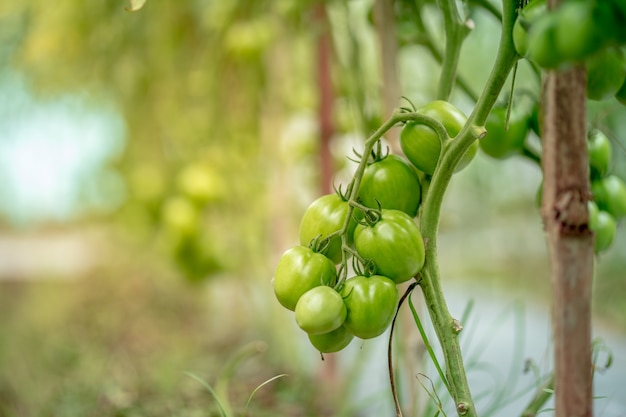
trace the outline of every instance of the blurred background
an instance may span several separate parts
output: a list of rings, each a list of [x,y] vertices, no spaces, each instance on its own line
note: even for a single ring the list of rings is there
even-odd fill
[[[442,22],[433,3],[425,2],[423,25],[417,28],[406,2],[362,0],[316,2],[292,0],[149,1],[134,13],[129,1],[90,2],[30,0],[0,3],[0,416],[218,416],[218,408],[204,381],[239,415],[255,387],[273,377],[288,373],[260,389],[250,404],[249,416],[391,415],[384,341],[354,342],[347,351],[322,359],[274,297],[270,282],[278,257],[297,242],[298,220],[310,202],[336,185],[347,184],[355,164],[346,159],[406,96],[417,106],[434,99],[440,68],[428,45],[441,46]],[[442,275],[453,315],[470,312],[463,341],[471,377],[484,415],[497,415],[530,393],[536,377],[550,370],[548,260],[536,197],[542,174],[537,164],[520,156],[500,162],[480,153],[471,165],[453,178],[442,215],[440,250]],[[613,366],[597,375],[598,416],[626,416],[626,302],[626,233],[620,224],[614,245],[597,259],[594,293],[595,334],[605,342],[599,361],[604,365],[612,351]],[[482,8],[468,8],[476,27],[466,40],[459,71],[467,87],[454,92],[452,101],[469,114],[495,58],[500,23]],[[612,172],[626,179],[626,109],[614,100],[589,105],[589,124],[602,127],[613,143]],[[397,359],[407,374],[401,397],[413,416],[422,410],[435,376],[409,352]],[[523,61],[518,68],[517,86],[538,95],[540,81]],[[396,336],[411,342],[417,333],[409,322]],[[397,150],[397,128],[385,139]]]

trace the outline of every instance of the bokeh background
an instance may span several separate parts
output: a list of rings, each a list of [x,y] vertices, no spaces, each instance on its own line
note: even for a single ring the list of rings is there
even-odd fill
[[[354,342],[346,352],[321,359],[273,296],[270,280],[278,257],[297,242],[298,220],[309,203],[335,185],[346,184],[355,165],[347,158],[395,106],[406,105],[403,95],[419,106],[435,98],[439,67],[426,45],[441,45],[442,23],[433,3],[425,2],[424,27],[416,29],[404,2],[396,2],[396,19],[369,0],[332,1],[264,0],[176,1],[150,0],[137,12],[129,12],[130,2],[119,0],[100,2],[26,0],[0,3],[0,416],[220,416],[208,383],[239,416],[255,386],[285,373],[259,390],[250,404],[249,416],[391,415],[383,341]],[[440,250],[442,273],[452,312],[459,317],[469,311],[464,340],[470,374],[484,414],[501,412],[550,369],[548,260],[536,197],[541,178],[539,166],[521,156],[498,162],[480,153],[471,165],[453,178],[442,215]],[[597,258],[594,288],[594,334],[604,340],[598,362],[601,369],[612,353],[613,365],[597,376],[598,416],[626,415],[622,384],[626,379],[626,233],[620,224],[613,247]],[[451,99],[468,114],[488,75],[497,47],[499,24],[490,13],[474,7],[469,10],[476,27],[466,40],[459,70],[469,89],[455,91]],[[612,172],[626,179],[626,108],[611,100],[589,103],[589,125],[603,128],[613,143]],[[400,350],[399,361],[407,376],[401,395],[414,416],[422,409],[437,378],[413,353]],[[537,96],[540,83],[528,64],[520,62],[516,87]],[[396,336],[409,347],[418,336],[408,320]],[[386,140],[394,149],[396,128]]]

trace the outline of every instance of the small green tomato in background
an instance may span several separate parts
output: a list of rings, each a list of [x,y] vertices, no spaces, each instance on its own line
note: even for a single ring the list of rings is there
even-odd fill
[[[624,82],[626,77],[626,62],[624,54],[620,48],[612,47],[603,49],[591,56],[586,60],[587,76],[587,99],[598,101],[606,100],[613,97],[617,94]]]
[[[588,134],[587,147],[589,157],[589,161],[592,177],[597,178],[605,176],[608,172],[608,171],[612,156],[612,147],[609,139],[602,131],[595,129]]]
[[[485,125],[487,132],[486,136],[479,140],[480,148],[488,155],[497,159],[505,159],[513,155],[520,153],[529,131],[529,119],[530,115],[516,108],[512,109],[510,115],[508,129],[506,125],[507,111],[507,107],[500,106],[494,108],[489,115]]]
[[[336,271],[335,266],[331,260],[307,247],[301,246],[297,246],[290,249],[283,254],[278,263],[273,280],[273,286],[275,294],[279,302],[286,308],[293,311],[298,301],[303,294],[311,289],[321,285],[325,285],[334,283],[336,276]]]
[[[591,214],[590,210],[590,227],[595,233],[595,238],[594,251],[597,253],[604,251],[612,245],[616,233],[617,225],[615,219],[607,212],[600,210],[595,213],[595,219],[593,222],[593,227],[592,229]]]
[[[514,24],[512,35],[515,48],[518,53],[521,57],[525,57],[527,55],[528,47],[528,32],[538,17],[546,13],[547,9],[546,0],[533,0],[522,9]]]
[[[195,233],[199,226],[200,214],[192,201],[185,197],[181,196],[172,196],[165,201],[162,210],[162,218],[167,230],[176,234],[182,235]]]
[[[378,202],[384,209],[395,209],[403,211],[412,217],[416,216],[421,198],[421,187],[419,178],[413,167],[399,156],[390,154],[382,159],[368,165],[363,175],[359,189],[359,197],[362,204],[371,208],[378,208]]]
[[[610,175],[603,178],[592,182],[591,187],[593,197],[600,210],[606,211],[613,216],[615,220],[619,220],[626,215],[626,184],[618,177],[614,175]]]
[[[327,286],[318,286],[308,291],[301,296],[296,305],[295,312],[296,321],[300,328],[309,334],[315,335],[328,333],[338,328],[344,323],[347,312],[344,302],[340,294],[332,288]]]
[[[383,210],[378,221],[372,224],[357,224],[354,235],[354,241],[357,252],[362,257],[373,261],[376,266],[376,273],[387,277],[400,284],[412,278],[422,269],[425,259],[425,250],[423,241],[420,231],[410,216],[399,210]]]
[[[528,32],[527,43],[528,47],[526,57],[541,67],[551,69],[556,68],[563,63],[564,58],[561,56],[556,48],[556,19],[553,13],[545,13],[536,19]]]
[[[415,122],[407,122],[403,128],[400,135],[401,148],[404,154],[415,167],[426,174],[432,175],[438,162],[441,151],[441,140],[433,129],[423,124]],[[423,106],[416,111],[441,122],[450,137],[455,138],[468,120],[464,113],[451,103],[439,99]],[[460,171],[471,162],[478,150],[478,143],[474,142],[461,158],[454,172]]]
[[[354,337],[354,335],[347,330],[344,326],[340,326],[340,327],[328,333],[316,335],[310,334],[308,336],[310,342],[316,349],[322,353],[330,353],[337,352],[347,347]]]
[[[321,196],[310,205],[305,212],[301,220],[299,233],[301,246],[308,246],[313,239],[320,238],[322,239],[339,230],[343,227],[349,212],[348,202],[336,193]],[[336,264],[340,262],[342,258],[342,243],[341,236],[334,236],[330,241],[327,249],[324,254]],[[353,231],[356,225],[354,220],[350,219],[348,234],[349,241],[351,241]]]
[[[398,301],[398,291],[394,282],[389,278],[378,275],[369,277],[357,276],[347,279],[341,291],[347,310],[347,316],[344,325],[351,333],[360,338],[367,339],[376,337],[383,333],[389,326],[394,317]]]

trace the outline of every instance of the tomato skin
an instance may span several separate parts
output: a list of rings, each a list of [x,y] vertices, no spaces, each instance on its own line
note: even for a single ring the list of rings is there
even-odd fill
[[[591,100],[600,101],[609,99],[617,94],[626,79],[626,61],[623,53],[620,48],[611,47],[602,49],[597,53],[591,56],[586,60],[587,76],[587,98]]]
[[[433,129],[423,124],[415,122],[407,122],[400,133],[400,139],[402,151],[412,164],[421,171],[432,176],[435,169],[441,153],[441,140]],[[451,138],[456,137],[468,119],[464,113],[451,103],[441,100],[437,100],[429,103],[417,110],[421,114],[431,117],[442,124]],[[455,172],[460,171],[471,162],[478,150],[478,143],[473,143],[464,154],[456,167]]]
[[[589,162],[592,178],[600,178],[605,176],[608,172],[609,166],[612,156],[612,147],[609,139],[601,130],[594,130],[589,133],[587,143],[587,147],[589,158]]]
[[[275,295],[281,305],[290,310],[294,311],[298,300],[304,293],[311,289],[321,285],[329,285],[335,282],[336,276],[336,268],[332,261],[325,256],[315,252],[310,248],[302,246],[296,246],[284,252],[277,265],[273,280],[273,287]]]
[[[347,316],[344,325],[351,333],[362,339],[368,339],[376,337],[383,333],[389,326],[394,317],[397,306],[399,294],[395,283],[389,278],[378,275],[369,277],[357,276],[347,279],[341,291],[347,310]]]
[[[607,212],[613,216],[616,221],[620,219],[626,215],[626,184],[618,177],[614,175],[610,175],[591,183],[591,188],[594,200],[600,209]]]
[[[362,204],[371,208],[378,208],[378,201],[383,209],[397,209],[403,211],[412,217],[416,216],[421,198],[421,187],[419,177],[413,168],[400,156],[389,154],[383,159],[368,165],[363,175],[359,189],[359,197]]]
[[[330,353],[337,352],[347,347],[354,338],[354,335],[347,330],[344,325],[328,333],[316,335],[309,334],[308,337],[310,342],[316,349],[322,353]]]
[[[348,203],[335,193],[322,196],[315,200],[306,210],[301,220],[299,232],[300,244],[307,247],[311,241],[320,236],[323,238],[341,229],[344,224],[349,211]],[[342,245],[341,236],[336,236],[331,239],[327,249],[324,254],[336,264],[341,262],[342,254]],[[352,218],[349,224],[347,234],[350,243],[356,223]]]
[[[554,69],[563,63],[564,59],[559,53],[556,47],[556,27],[557,21],[553,13],[545,13],[537,18],[533,23],[528,33],[528,40],[527,38],[528,47],[526,55],[527,58],[543,68]]]
[[[318,286],[308,291],[301,296],[296,305],[295,312],[296,321],[300,328],[309,334],[321,334],[328,333],[338,328],[344,323],[347,313],[346,307],[340,294],[332,288],[327,286]]]
[[[555,46],[559,53],[566,61],[573,62],[579,62],[602,47],[604,43],[604,38],[603,33],[606,29],[598,24],[598,15],[603,11],[594,2],[577,0],[563,1],[555,12],[556,19],[555,30]]]
[[[529,115],[517,109],[512,109],[510,116],[508,129],[506,129],[506,121],[507,107],[495,107],[488,116],[485,127],[487,131],[487,135],[479,140],[480,148],[488,155],[497,159],[505,159],[515,154],[520,153],[529,131]]]
[[[597,218],[595,222],[595,229],[591,229],[595,231],[595,236],[594,251],[597,253],[604,251],[612,245],[616,232],[617,225],[615,219],[607,212],[600,210],[597,213]]]
[[[528,32],[535,20],[540,16],[547,12],[546,0],[534,0],[527,4],[521,11],[514,24],[513,31],[512,33],[514,46],[516,50],[521,57],[526,57],[528,50]]]
[[[355,228],[354,239],[355,247],[360,256],[366,259],[371,259],[376,265],[376,273],[388,277],[398,284],[413,278],[422,268],[425,260],[425,250],[421,233],[411,217],[402,211],[396,210],[387,210],[383,209],[380,220],[371,226],[360,224]]]

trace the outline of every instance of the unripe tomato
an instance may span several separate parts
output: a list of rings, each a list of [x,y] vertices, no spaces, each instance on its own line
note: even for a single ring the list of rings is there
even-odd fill
[[[626,61],[623,53],[620,48],[611,47],[602,49],[597,53],[591,56],[586,60],[587,76],[587,98],[596,101],[606,100],[616,95],[625,81],[626,75]]]
[[[361,257],[371,260],[375,263],[377,274],[388,277],[397,283],[405,282],[413,277],[422,269],[425,259],[425,250],[421,233],[411,217],[402,211],[396,210],[383,210],[379,221],[372,225],[358,224],[355,230],[354,237],[355,248]]]
[[[616,232],[617,225],[615,219],[607,212],[600,210],[597,213],[597,217],[595,223],[595,228],[591,229],[595,231],[595,235],[594,252],[599,253],[609,248],[613,242]]]
[[[593,200],[589,200],[587,205],[588,205],[589,218],[589,222],[588,222],[590,231],[591,230],[597,230],[598,224],[598,217],[599,209],[597,205]]]
[[[344,325],[351,333],[362,339],[369,339],[380,335],[387,329],[394,317],[398,301],[398,291],[394,282],[389,278],[379,275],[375,275],[370,277],[356,276],[346,280],[341,292],[347,309],[347,316]]]
[[[413,165],[426,174],[432,175],[438,162],[441,151],[441,140],[433,129],[423,124],[415,122],[408,122],[402,129],[400,137],[402,151]],[[451,103],[440,100],[436,100],[424,106],[416,111],[439,121],[442,124],[451,138],[456,137],[468,119],[463,112]],[[456,167],[455,172],[462,170],[474,157],[478,149],[478,143],[473,143],[464,154]]]
[[[273,286],[276,297],[281,304],[286,308],[293,311],[300,297],[306,292],[311,289],[321,285],[332,285],[336,278],[336,268],[332,261],[325,256],[315,252],[310,248],[302,246],[296,246],[286,251],[280,259],[277,265],[273,280]]]
[[[344,325],[328,333],[316,335],[309,334],[308,337],[311,343],[316,349],[322,353],[330,353],[337,352],[347,347],[354,337],[354,335],[347,330]]]
[[[171,196],[164,203],[162,217],[163,215],[163,221],[168,230],[176,234],[186,235],[195,233],[199,226],[200,218],[200,213],[196,207],[188,198],[181,196]]]
[[[344,302],[340,294],[332,288],[327,286],[318,286],[308,291],[301,296],[296,305],[295,312],[295,319],[300,328],[309,334],[321,334],[328,333],[338,328],[344,323],[347,312]]]
[[[341,229],[345,222],[348,215],[349,209],[348,203],[335,193],[321,196],[310,205],[305,212],[301,220],[299,234],[301,245],[306,246],[314,239],[319,237],[324,238]],[[324,254],[336,264],[340,262],[342,257],[342,243],[341,236],[335,236],[330,241],[327,249]],[[350,219],[348,230],[348,237],[351,241],[356,222],[352,219]]]
[[[612,156],[612,149],[610,141],[606,135],[601,130],[594,130],[589,133],[587,143],[587,147],[589,158],[589,163],[592,177],[597,178],[603,177],[607,174]]]
[[[626,184],[618,177],[614,175],[610,175],[603,178],[592,182],[591,187],[594,200],[597,204],[600,210],[606,211],[611,214],[617,221],[626,215]]]
[[[555,45],[558,52],[566,61],[575,62],[579,62],[589,55],[603,47],[604,39],[603,32],[607,29],[598,24],[599,20],[597,19],[601,10],[596,6],[596,2],[581,0],[570,0],[568,1],[563,1],[558,8],[554,11],[556,19],[555,30]]]
[[[547,12],[546,0],[534,0],[527,4],[521,11],[514,24],[512,35],[515,48],[519,55],[523,57],[527,56],[528,46],[528,32],[535,20],[540,16]]]
[[[510,116],[508,130],[506,127],[507,107],[494,107],[488,117],[485,126],[487,131],[487,135],[479,140],[480,148],[488,155],[497,159],[505,159],[521,151],[529,131],[529,115],[518,109],[512,109]]]
[[[421,197],[421,187],[419,178],[413,167],[406,162],[399,156],[390,154],[384,158],[367,166],[362,178],[359,189],[359,197],[362,204],[371,208],[378,208],[378,202],[384,209],[397,209],[403,211],[412,217],[416,216]]]
[[[537,18],[533,23],[528,32],[527,41],[528,47],[526,57],[541,67],[550,69],[558,67],[564,60],[556,48],[556,19],[553,13],[545,13]]]

